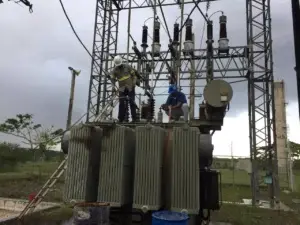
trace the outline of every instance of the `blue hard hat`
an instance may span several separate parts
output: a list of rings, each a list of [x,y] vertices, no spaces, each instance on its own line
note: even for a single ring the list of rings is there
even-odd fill
[[[174,92],[177,91],[177,87],[174,85],[170,85],[168,91],[169,94]]]

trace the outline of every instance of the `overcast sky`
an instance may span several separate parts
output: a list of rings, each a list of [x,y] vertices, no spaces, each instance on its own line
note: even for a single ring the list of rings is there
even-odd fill
[[[82,70],[81,74],[76,81],[76,91],[74,109],[74,121],[86,112],[91,59],[79,43],[70,28],[61,8],[58,0],[46,1],[30,0],[34,5],[34,14],[29,14],[28,9],[7,1],[0,5],[0,18],[1,36],[0,47],[1,52],[0,69],[1,78],[0,87],[0,98],[1,106],[0,117],[1,121],[18,113],[30,113],[34,114],[36,122],[44,124],[64,128],[65,126],[71,77],[67,67],[71,66]],[[290,0],[277,0],[272,2],[272,15],[274,66],[274,74],[276,79],[285,79],[287,89],[288,115],[290,130],[291,139],[298,142],[296,134],[300,132],[298,112],[296,102],[296,86],[295,82],[293,38]],[[233,142],[235,155],[248,155],[249,150],[246,84],[233,84],[234,96],[230,113],[226,119],[223,131],[217,133],[214,138],[215,154],[220,155],[230,155],[229,144]],[[95,0],[62,0],[77,32],[89,50],[92,46],[95,6]],[[228,18],[228,35],[231,46],[246,45],[245,8],[245,1],[239,0],[231,0],[229,5],[229,0],[211,3],[210,14],[217,10],[223,10]],[[140,46],[141,38],[141,28],[145,20],[153,15],[151,9],[134,11],[132,17],[132,35]],[[122,53],[126,51],[126,29],[127,22],[125,13],[121,11],[121,20],[118,47]],[[200,46],[200,38],[202,31],[203,21],[197,10],[192,16],[197,45]],[[164,9],[171,30],[179,12],[178,7]],[[216,44],[218,36],[218,15],[213,17],[215,26],[214,35]],[[167,40],[167,34],[162,32],[163,48],[166,48]],[[157,102],[161,103],[166,99],[160,98]],[[205,10],[205,4],[200,4],[201,8]],[[166,91],[161,88],[160,92]]]

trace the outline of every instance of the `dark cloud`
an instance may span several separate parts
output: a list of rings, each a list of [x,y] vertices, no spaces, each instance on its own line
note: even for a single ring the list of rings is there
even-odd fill
[[[91,59],[75,38],[61,9],[58,1],[33,1],[34,7],[34,13],[29,15],[27,8],[23,8],[12,2],[6,2],[0,6],[0,16],[1,38],[0,47],[1,51],[0,64],[0,101],[2,105],[0,115],[0,121],[17,113],[34,113],[38,123],[53,124],[59,127],[65,126],[70,84],[70,73],[67,68],[69,65],[83,70],[77,80],[74,113],[74,120],[86,111]],[[294,58],[290,4],[288,0],[272,2],[274,62],[274,73],[277,79],[285,79],[287,86],[287,96],[290,101],[295,100],[295,87]],[[84,1],[74,0],[65,1],[65,5],[76,30],[84,43],[91,49],[93,37],[95,1],[89,0]],[[228,17],[228,32],[230,40],[230,45],[246,45],[246,26],[245,5],[244,1],[234,0],[234,4],[229,4],[223,1],[212,3],[210,12],[222,9]],[[141,28],[145,20],[152,16],[152,10],[133,11],[132,18],[132,35],[139,44],[141,40]],[[246,84],[233,84],[235,94],[232,105],[232,112],[246,111],[247,101]],[[124,12],[121,12],[119,43],[118,47],[122,52],[126,52],[127,40],[126,36],[127,30],[127,17]],[[196,46],[200,47],[200,39],[203,29],[203,21],[197,9],[193,15],[197,40]],[[172,34],[173,24],[178,16],[179,7],[165,9],[165,14]],[[218,16],[213,16],[215,27],[214,37],[218,38]],[[167,48],[168,37],[165,31],[162,38],[164,48]],[[150,19],[147,23],[151,32],[152,23]],[[160,98],[157,102],[162,103],[165,98]],[[205,10],[205,4],[201,4],[201,8]],[[188,5],[187,9],[193,7]],[[205,43],[203,40],[202,47]]]

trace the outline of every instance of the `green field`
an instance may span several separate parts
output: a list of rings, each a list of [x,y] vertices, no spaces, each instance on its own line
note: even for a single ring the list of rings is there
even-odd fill
[[[294,210],[294,212],[290,212],[276,211],[264,209],[260,209],[247,206],[241,206],[233,204],[223,204],[223,205],[220,211],[212,213],[212,219],[216,221],[229,222],[235,225],[241,224],[245,225],[250,224],[295,225],[300,225],[300,204],[296,204],[291,201],[295,198],[300,198],[300,192],[286,194],[282,192],[280,197],[283,202]],[[31,163],[19,164],[12,172],[0,173],[0,197],[21,198],[27,198],[30,193],[39,191],[39,190],[57,167],[59,163],[55,162]],[[224,169],[220,170],[222,174],[222,201],[239,202],[246,198],[251,198],[251,190],[249,184],[249,176],[246,172],[240,171],[233,171]],[[47,219],[51,220],[71,216],[71,210],[64,208],[55,211],[44,213],[40,215],[35,215],[35,219],[42,218],[43,220]],[[62,177],[55,186],[48,194],[45,199],[45,201],[53,201],[58,202],[62,201],[62,194],[64,179],[62,175]],[[299,188],[300,174],[296,173],[295,180]]]

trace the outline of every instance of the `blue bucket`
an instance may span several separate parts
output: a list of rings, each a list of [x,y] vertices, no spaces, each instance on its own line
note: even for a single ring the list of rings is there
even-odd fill
[[[188,223],[189,218],[187,214],[183,213],[167,211],[157,211],[159,212],[154,212],[152,215],[152,225],[187,225]]]

